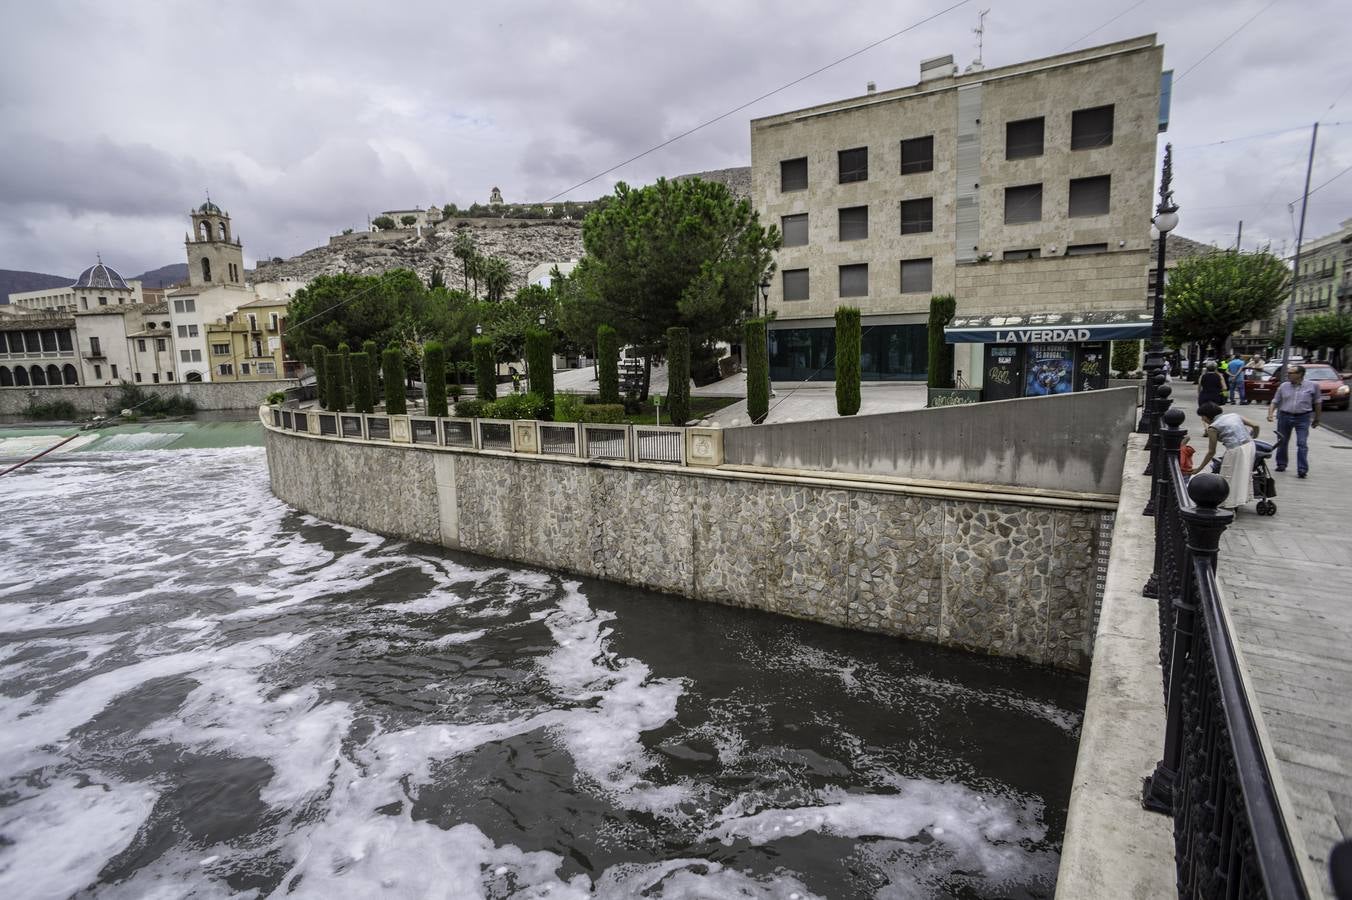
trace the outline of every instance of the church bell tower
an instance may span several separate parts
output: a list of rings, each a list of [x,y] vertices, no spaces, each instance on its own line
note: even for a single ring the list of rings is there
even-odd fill
[[[208,200],[191,214],[192,232],[185,236],[190,286],[203,287],[218,285],[243,285],[243,268],[242,247],[238,238],[232,234],[229,215],[212,202]]]

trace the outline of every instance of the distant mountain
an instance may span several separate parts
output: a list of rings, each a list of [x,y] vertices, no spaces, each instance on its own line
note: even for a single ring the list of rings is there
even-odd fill
[[[143,288],[154,288],[169,287],[188,279],[188,266],[185,262],[171,264],[136,275],[127,280],[141,280]]]
[[[72,285],[75,279],[71,277],[24,271],[0,269],[0,302],[9,303],[9,293],[18,293]]]

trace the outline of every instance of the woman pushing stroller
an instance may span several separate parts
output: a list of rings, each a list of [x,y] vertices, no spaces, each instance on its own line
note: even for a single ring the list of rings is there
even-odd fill
[[[1253,473],[1255,458],[1255,439],[1260,431],[1259,425],[1235,413],[1225,413],[1217,403],[1205,402],[1198,406],[1198,415],[1206,426],[1204,434],[1208,439],[1207,449],[1202,461],[1186,473],[1191,475],[1204,470],[1217,455],[1218,443],[1224,448],[1219,472],[1229,485],[1229,493],[1221,508],[1233,509],[1248,503],[1253,497]]]

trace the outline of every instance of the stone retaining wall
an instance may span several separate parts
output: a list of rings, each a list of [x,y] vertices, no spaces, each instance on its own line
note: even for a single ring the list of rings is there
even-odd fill
[[[147,394],[157,394],[164,397],[185,396],[193,399],[200,410],[254,409],[272,392],[296,386],[296,381],[291,379],[253,382],[214,382],[137,385]],[[39,404],[69,400],[82,414],[105,413],[121,391],[117,386],[71,386],[54,387],[0,387],[0,415],[20,415],[31,401]]]
[[[924,490],[893,484],[615,463],[341,441],[269,429],[266,441],[273,493],[291,505],[323,518],[393,536],[736,606],[750,607],[840,626],[884,633],[1086,671],[1094,616],[1096,551],[1103,505],[959,491]]]

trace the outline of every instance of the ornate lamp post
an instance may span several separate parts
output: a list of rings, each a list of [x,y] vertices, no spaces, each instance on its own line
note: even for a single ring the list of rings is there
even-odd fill
[[[765,323],[765,347],[768,395],[774,398],[773,380],[769,373],[770,369],[769,320],[768,297],[770,284],[767,275],[758,285],[762,301],[763,315]]]
[[[1146,395],[1137,429],[1139,433],[1154,433],[1155,393],[1154,377],[1162,372],[1166,361],[1163,339],[1165,252],[1168,233],[1178,226],[1179,219],[1171,188],[1172,173],[1171,144],[1166,144],[1159,194],[1160,198],[1153,221],[1153,231],[1158,232],[1158,250],[1151,332],[1144,365],[1146,376]]]

